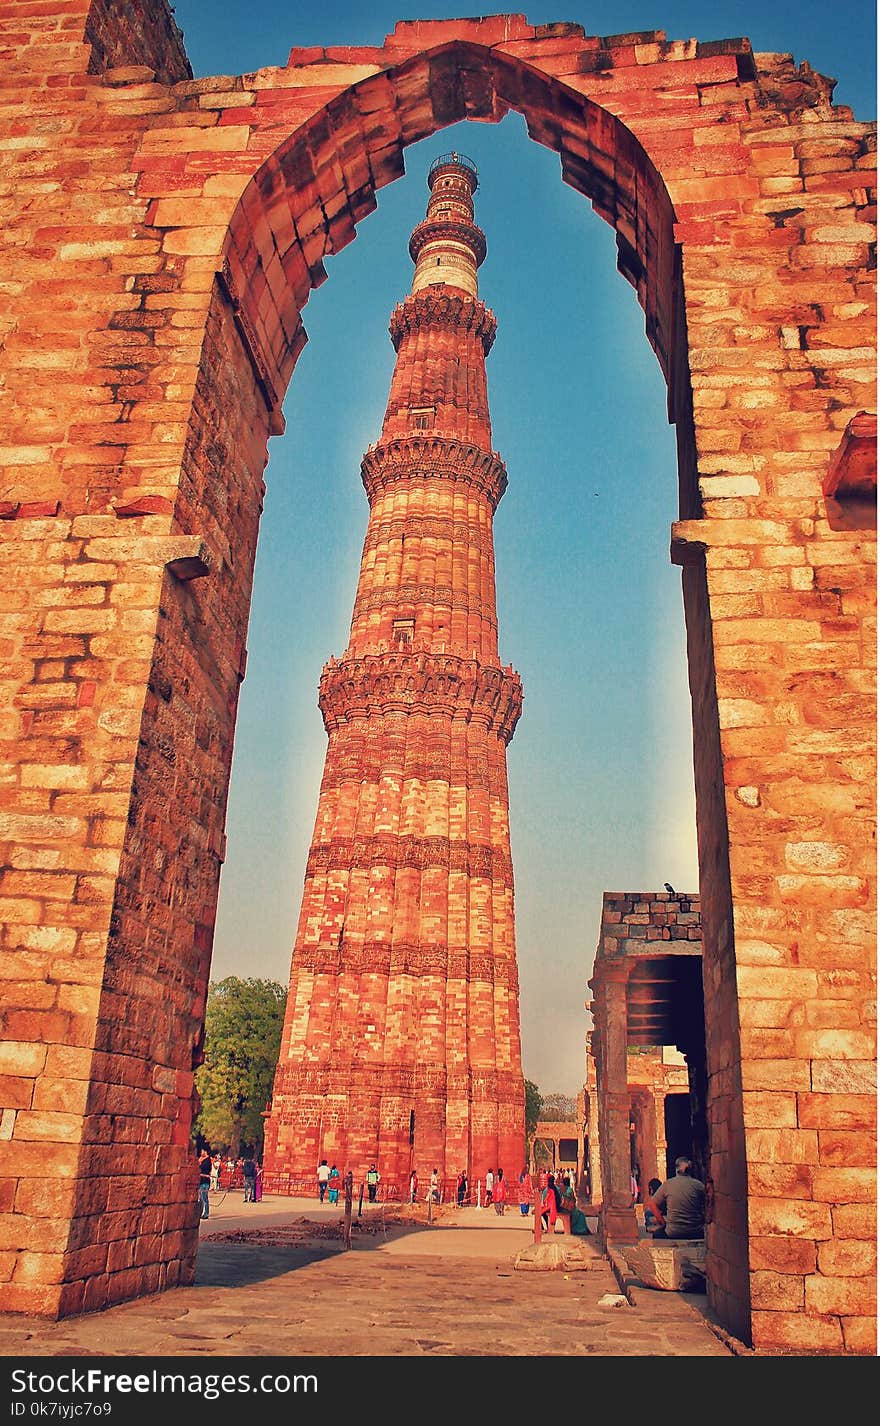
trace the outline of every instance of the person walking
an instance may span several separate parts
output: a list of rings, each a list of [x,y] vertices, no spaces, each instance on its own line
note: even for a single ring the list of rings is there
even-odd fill
[[[458,1177],[456,1189],[456,1202],[458,1207],[461,1208],[466,1204],[468,1193],[468,1178],[466,1170],[462,1170]]]
[[[326,1195],[330,1173],[330,1168],[326,1159],[322,1159],[319,1164],[317,1170],[317,1178],[319,1202],[323,1203]]]
[[[503,1174],[503,1170],[499,1168],[494,1180],[492,1192],[492,1198],[494,1205],[497,1216],[503,1216],[505,1210],[506,1190],[506,1186]]]
[[[418,1177],[417,1172],[414,1167],[410,1172],[409,1187],[409,1203],[412,1205],[417,1202],[418,1188]]]
[[[244,1202],[255,1202],[256,1165],[252,1153],[243,1157],[242,1164],[242,1172],[244,1183]]]
[[[335,1163],[331,1166],[328,1181],[328,1202],[333,1205],[338,1204],[339,1196],[339,1191],[342,1180],[341,1175]]]
[[[440,1197],[439,1174],[437,1167],[433,1168],[430,1176],[429,1191],[429,1201],[432,1203],[440,1203]]]
[[[380,1175],[375,1163],[372,1163],[366,1175],[366,1180],[369,1202],[374,1203],[376,1200],[377,1191],[380,1180]]]
[[[211,1182],[212,1166],[212,1159],[209,1147],[205,1144],[199,1154],[198,1165],[198,1200],[200,1207],[200,1218],[206,1220],[209,1216],[209,1190]]]
[[[525,1164],[519,1176],[519,1198],[521,1217],[527,1217],[531,1209],[534,1195],[534,1191],[532,1179],[528,1166]]]

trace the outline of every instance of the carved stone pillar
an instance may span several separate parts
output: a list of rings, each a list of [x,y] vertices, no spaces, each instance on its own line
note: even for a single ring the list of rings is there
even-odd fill
[[[665,1111],[666,1097],[666,1089],[664,1087],[655,1093],[655,1121],[656,1129],[655,1142],[656,1164],[656,1176],[663,1181],[668,1177],[667,1166],[667,1148]]]
[[[604,1241],[633,1242],[638,1241],[638,1225],[632,1201],[630,1178],[629,1129],[629,1095],[627,1087],[627,1047],[626,972],[622,966],[605,971],[599,1005],[601,1020],[600,1034],[599,1091],[600,1144],[603,1197],[600,1230]]]

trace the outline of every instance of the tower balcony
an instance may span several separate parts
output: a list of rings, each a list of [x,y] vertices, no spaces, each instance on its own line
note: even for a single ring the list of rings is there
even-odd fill
[[[460,335],[471,331],[481,338],[484,354],[488,354],[494,342],[497,326],[495,315],[480,299],[450,288],[428,286],[411,295],[394,308],[390,321],[389,330],[395,350],[399,349],[405,336],[419,329],[430,328],[438,330],[453,329]]]
[[[430,166],[427,177],[428,186],[432,191],[440,178],[447,176],[465,180],[470,188],[471,195],[475,193],[478,187],[478,173],[475,163],[465,155],[453,151],[437,157]]]
[[[494,511],[506,489],[508,481],[506,467],[497,454],[459,440],[438,435],[412,434],[370,447],[362,460],[361,475],[368,498],[371,503],[377,494],[400,481],[423,479],[442,479],[469,484],[487,498]]]
[[[327,733],[352,721],[394,713],[421,713],[479,721],[509,744],[521,712],[523,699],[522,681],[512,666],[490,666],[454,655],[390,651],[355,658],[331,659],[323,668],[319,690],[319,704]]]
[[[412,232],[409,243],[409,255],[415,263],[422,252],[428,245],[433,244],[443,247],[454,244],[468,248],[472,254],[478,268],[485,259],[487,248],[485,234],[476,224],[463,222],[455,218],[427,218],[421,221]]]

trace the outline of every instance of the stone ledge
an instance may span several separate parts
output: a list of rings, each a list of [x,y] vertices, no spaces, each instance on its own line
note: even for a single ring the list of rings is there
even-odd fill
[[[658,1242],[643,1240],[634,1246],[618,1246],[617,1251],[629,1270],[644,1286],[666,1291],[689,1291],[705,1280],[706,1245],[704,1239],[678,1239]]]

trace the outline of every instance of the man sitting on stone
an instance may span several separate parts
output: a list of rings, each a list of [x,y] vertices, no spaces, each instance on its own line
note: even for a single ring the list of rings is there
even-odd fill
[[[654,1215],[659,1227],[653,1234],[654,1239],[695,1239],[704,1237],[706,1214],[706,1190],[703,1182],[692,1176],[692,1162],[687,1156],[679,1156],[675,1162],[675,1175],[658,1188],[648,1200],[646,1206]]]

